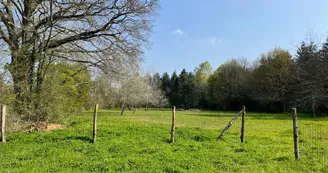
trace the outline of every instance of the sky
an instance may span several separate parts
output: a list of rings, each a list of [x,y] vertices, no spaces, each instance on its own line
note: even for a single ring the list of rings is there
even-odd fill
[[[155,25],[150,37],[151,49],[145,49],[143,66],[146,70],[159,72],[161,74],[164,72],[171,74],[176,70],[179,74],[184,67],[187,71],[193,71],[201,62],[209,61],[214,70],[226,61],[232,58],[246,58],[251,62],[258,58],[262,53],[265,53],[277,47],[289,50],[294,55],[298,45],[304,40],[308,39],[310,34],[318,42],[324,41],[328,35],[328,0],[201,0],[160,0],[161,7],[156,18]]]

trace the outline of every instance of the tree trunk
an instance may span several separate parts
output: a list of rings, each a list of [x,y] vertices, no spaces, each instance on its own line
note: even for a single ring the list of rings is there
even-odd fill
[[[313,114],[313,117],[316,117],[316,107],[315,103],[313,103],[312,109],[313,113],[312,111]]]
[[[122,106],[121,111],[121,115],[123,116],[125,108],[126,107]]]
[[[44,78],[44,69],[43,71],[44,63],[44,59],[41,59],[39,62],[37,70],[36,83],[35,89],[31,91],[35,93],[34,105],[34,109],[36,116],[38,119],[38,121],[45,121],[46,119],[47,114],[41,110],[42,105],[41,104],[42,101],[41,100],[42,86]]]
[[[29,108],[28,103],[30,95],[29,94],[29,83],[28,79],[29,63],[25,62],[28,61],[24,59],[24,56],[18,56],[12,55],[13,60],[9,67],[9,70],[12,76],[13,80],[15,98],[14,105],[14,109],[16,113],[20,116],[28,119],[29,120],[31,118],[28,110]]]
[[[45,121],[47,115],[41,111],[41,97],[40,95],[43,82],[44,64],[44,57],[39,57],[38,65],[35,70],[35,66],[37,59],[37,55],[33,53],[34,54],[28,54],[28,50],[22,49],[21,50],[12,54],[12,62],[9,67],[9,70],[11,74],[13,79],[15,99],[14,104],[14,110],[20,117],[29,121]]]
[[[312,111],[313,117],[316,117],[316,101],[313,95],[312,98]]]

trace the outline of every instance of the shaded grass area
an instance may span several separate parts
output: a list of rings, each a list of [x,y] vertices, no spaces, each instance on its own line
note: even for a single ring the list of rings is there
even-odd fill
[[[99,111],[98,116],[98,130],[97,143],[92,143],[92,111],[79,115],[72,115],[67,122],[66,129],[33,134],[15,133],[8,134],[8,143],[0,145],[0,172],[328,172],[328,166],[328,119],[323,117],[313,119],[306,115],[300,115],[300,144],[301,160],[295,162],[293,151],[292,123],[290,114],[267,114],[247,113],[245,143],[240,143],[240,120],[239,118],[219,143],[215,141],[222,130],[237,112],[198,112],[178,111],[176,117],[176,141],[173,145],[169,143],[170,135],[171,111],[143,111],[139,110],[134,114],[128,111],[121,117],[119,111],[112,111]]]

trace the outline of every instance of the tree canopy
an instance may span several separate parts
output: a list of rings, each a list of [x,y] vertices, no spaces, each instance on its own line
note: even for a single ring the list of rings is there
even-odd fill
[[[112,74],[119,73],[121,67],[127,64],[133,64],[139,61],[142,52],[141,45],[148,45],[148,37],[149,33],[152,29],[152,23],[157,10],[159,6],[157,0],[115,0],[111,1],[107,0],[87,0],[83,1],[67,0],[63,1],[57,0],[42,1],[40,0],[20,0],[16,1],[8,0],[0,1],[0,41],[3,46],[3,51],[8,54],[9,61],[6,67],[9,71],[11,75],[13,83],[13,90],[16,97],[14,103],[16,112],[20,115],[31,116],[30,114],[37,114],[40,102],[39,97],[48,68],[53,64],[57,62],[79,63],[86,65],[81,69],[77,69],[76,73],[82,71],[91,66],[99,68]]]
[[[266,53],[261,54],[257,60],[252,63],[248,63],[246,59],[231,59],[222,64],[213,73],[211,65],[207,61],[201,64],[192,72],[182,71],[179,76],[175,72],[169,77],[168,73],[164,73],[161,78],[163,91],[168,98],[170,104],[186,109],[191,108],[213,109],[216,108],[227,110],[231,110],[240,109],[241,105],[247,105],[248,109],[254,111],[283,112],[293,107],[298,107],[300,111],[307,111],[311,110],[314,117],[317,111],[328,111],[328,80],[327,76],[328,72],[326,67],[328,64],[328,38],[321,46],[314,42],[302,42],[294,56],[287,51],[278,47]]]

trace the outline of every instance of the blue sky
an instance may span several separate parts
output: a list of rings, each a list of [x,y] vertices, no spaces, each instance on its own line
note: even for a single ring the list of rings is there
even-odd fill
[[[145,50],[143,67],[149,70],[154,70],[160,73],[167,72],[170,74],[175,70],[179,73],[184,68],[189,71],[191,71],[202,62],[209,61],[214,69],[229,59],[243,57],[251,61],[255,60],[260,54],[271,50],[278,46],[282,48],[287,49],[294,53],[301,41],[306,39],[309,33],[315,33],[317,41],[324,41],[328,35],[328,0],[202,0],[160,0],[161,8],[156,19],[154,30],[150,37],[151,47],[150,49]]]

